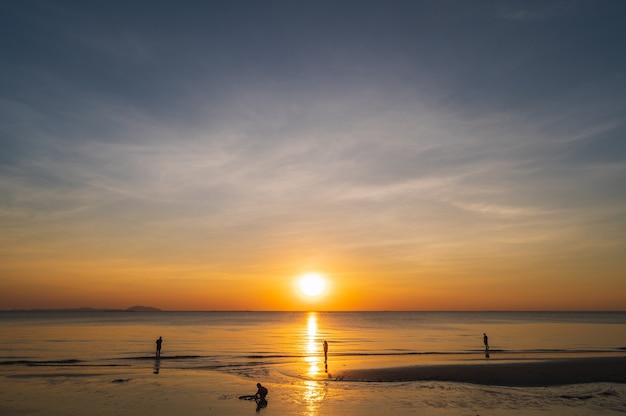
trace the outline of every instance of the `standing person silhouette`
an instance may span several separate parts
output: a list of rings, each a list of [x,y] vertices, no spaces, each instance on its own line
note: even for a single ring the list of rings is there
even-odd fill
[[[160,336],[156,341],[156,358],[160,358],[161,349],[162,341],[162,337]]]
[[[324,357],[324,361],[326,364],[327,360],[328,348],[328,344],[326,340],[323,341]]]
[[[488,337],[485,332],[484,334],[483,332],[483,339],[485,347],[485,358],[489,358],[489,350]]]

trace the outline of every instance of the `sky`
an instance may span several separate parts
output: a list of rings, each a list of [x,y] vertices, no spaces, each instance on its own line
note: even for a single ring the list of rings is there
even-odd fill
[[[151,306],[169,310],[626,310],[626,34],[624,1],[487,1],[272,1],[25,1],[0,3],[0,309]],[[308,298],[298,291],[298,276],[317,272],[327,279],[323,294]]]

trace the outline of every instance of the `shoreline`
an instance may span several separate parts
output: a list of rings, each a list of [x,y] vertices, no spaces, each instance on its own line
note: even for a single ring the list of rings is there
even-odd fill
[[[456,382],[480,385],[492,385],[512,387],[538,387],[601,382],[626,383],[626,356],[617,356],[613,357],[588,357],[539,360],[541,361],[511,362],[502,363],[485,361],[479,364],[472,363],[460,364],[431,364],[378,368],[354,369],[343,370],[333,379],[342,382],[397,382],[420,381]]]

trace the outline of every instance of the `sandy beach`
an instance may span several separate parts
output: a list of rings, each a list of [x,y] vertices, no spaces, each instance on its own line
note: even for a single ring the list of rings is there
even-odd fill
[[[626,383],[626,356],[617,357],[590,357],[567,359],[548,359],[536,361],[498,363],[497,361],[489,361],[479,364],[460,364],[422,365],[387,368],[347,370],[338,375],[337,379],[345,381],[378,381],[382,382],[401,381],[435,381],[458,382],[486,385],[494,385],[516,387],[535,387],[587,383],[603,382]]]

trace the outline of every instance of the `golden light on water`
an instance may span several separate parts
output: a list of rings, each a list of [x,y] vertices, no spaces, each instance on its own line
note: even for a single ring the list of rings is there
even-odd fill
[[[311,354],[315,354],[315,347],[317,335],[317,316],[315,312],[310,312],[308,316],[307,325],[308,329],[307,334],[308,334],[308,338],[307,353]]]
[[[305,347],[306,355],[304,359],[308,364],[309,366],[307,374],[310,377],[314,377],[320,372],[319,367],[321,360],[319,353],[317,340],[318,336],[317,314],[314,312],[309,312],[307,320],[307,332],[306,349]]]
[[[327,394],[328,386],[326,383],[322,383],[317,381],[307,380],[304,382],[305,386],[302,399],[306,406],[307,416],[313,416],[317,415],[320,404]]]
[[[311,378],[318,378],[321,372],[322,361],[321,352],[321,342],[318,336],[318,317],[316,312],[310,312],[307,317],[307,325],[305,351],[305,355],[304,360],[308,366],[306,375]],[[324,399],[327,393],[327,385],[316,380],[305,380],[302,395],[302,402],[306,404],[307,415],[312,416],[316,415],[321,401]]]

